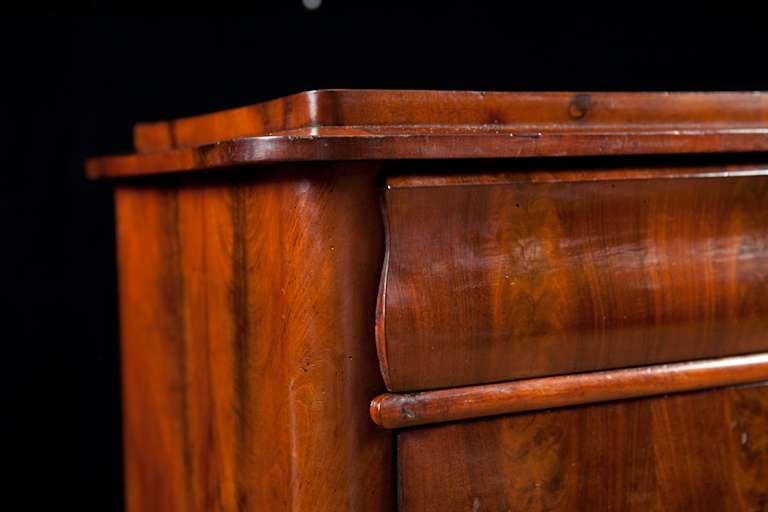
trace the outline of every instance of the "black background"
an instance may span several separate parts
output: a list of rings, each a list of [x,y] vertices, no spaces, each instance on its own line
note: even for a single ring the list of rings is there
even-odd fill
[[[85,156],[129,151],[133,122],[181,116],[243,105],[308,89],[332,87],[507,90],[768,90],[768,68],[765,64],[766,15],[730,4],[675,11],[671,6],[615,2],[613,8],[592,8],[580,1],[569,11],[553,3],[510,2],[498,7],[475,2],[370,3],[327,0],[316,12],[303,9],[300,0],[284,0],[250,5],[248,15],[180,17],[54,16],[0,17],[0,276],[2,289],[0,459],[0,499],[6,505],[17,497],[26,503],[22,510],[118,510],[122,509],[119,382],[112,198],[108,183],[87,183],[82,174]]]

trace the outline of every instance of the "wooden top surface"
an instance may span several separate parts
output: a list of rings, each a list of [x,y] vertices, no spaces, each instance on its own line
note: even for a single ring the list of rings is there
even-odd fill
[[[290,161],[540,157],[602,155],[738,152],[768,152],[768,92],[686,93],[529,93],[369,90],[321,90],[305,92],[245,107],[176,120],[137,124],[134,129],[135,154],[92,158],[87,163],[87,172],[90,178],[115,177],[207,169],[259,163]]]

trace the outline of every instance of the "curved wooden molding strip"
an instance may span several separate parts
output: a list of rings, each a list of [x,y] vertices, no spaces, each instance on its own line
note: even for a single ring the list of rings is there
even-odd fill
[[[524,157],[737,152],[768,151],[768,93],[512,93],[435,91],[323,90],[306,92],[250,106],[194,117],[136,125],[134,132],[135,154],[89,159],[86,168],[90,178],[115,177],[198,170],[241,165],[289,161]]]
[[[374,398],[370,405],[370,414],[376,424],[389,429],[409,427],[419,425],[592,403],[756,382],[768,379],[768,352],[751,355],[606,371],[534,379],[406,394],[387,393]]]

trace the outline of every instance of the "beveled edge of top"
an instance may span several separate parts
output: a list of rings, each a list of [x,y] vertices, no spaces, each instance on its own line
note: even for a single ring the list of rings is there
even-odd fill
[[[768,151],[768,92],[497,92],[329,89],[308,91],[249,106],[180,119],[138,124],[134,127],[135,154],[90,158],[85,167],[90,178],[121,177],[283,161],[454,158],[505,158],[535,156],[561,156]]]

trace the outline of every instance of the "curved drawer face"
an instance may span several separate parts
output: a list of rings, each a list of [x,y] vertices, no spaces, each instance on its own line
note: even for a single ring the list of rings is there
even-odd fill
[[[383,374],[390,391],[411,391],[755,352],[768,349],[768,171],[757,168],[730,171],[701,168],[570,172],[561,174],[523,173],[477,177],[391,177],[384,193],[388,251],[380,290],[377,338]]]

